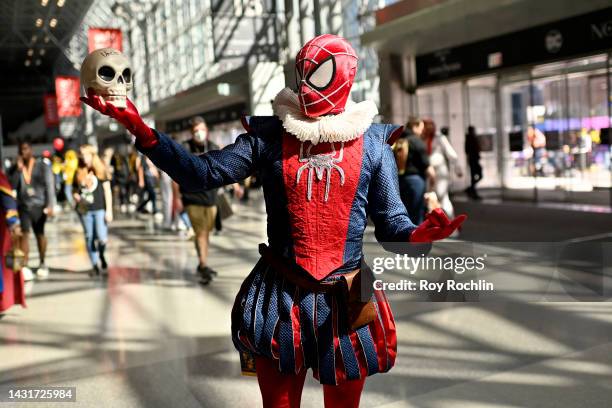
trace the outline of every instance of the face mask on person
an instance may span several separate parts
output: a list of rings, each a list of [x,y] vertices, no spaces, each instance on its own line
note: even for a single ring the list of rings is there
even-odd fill
[[[207,137],[207,132],[204,130],[197,130],[194,134],[194,138],[197,142],[201,143],[205,141]]]

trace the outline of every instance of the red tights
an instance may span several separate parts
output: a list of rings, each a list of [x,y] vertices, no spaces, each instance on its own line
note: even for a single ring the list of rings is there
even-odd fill
[[[279,373],[277,361],[271,359],[262,357],[256,357],[257,376],[259,385],[262,396],[264,408],[300,408],[301,396],[306,374],[306,369],[295,375]],[[326,408],[358,408],[362,390],[364,385],[365,379],[348,381],[336,386],[328,385],[323,385],[324,401]]]

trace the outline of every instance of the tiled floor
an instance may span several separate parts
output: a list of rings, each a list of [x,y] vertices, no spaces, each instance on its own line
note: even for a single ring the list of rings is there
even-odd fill
[[[219,271],[219,276],[209,287],[199,287],[194,278],[195,251],[191,243],[172,234],[152,234],[142,220],[120,220],[113,224],[109,253],[112,264],[107,282],[87,277],[88,262],[79,224],[63,216],[49,226],[50,247],[48,264],[53,268],[49,279],[33,283],[27,309],[12,308],[0,320],[0,392],[12,386],[35,385],[77,386],[77,402],[64,404],[69,407],[255,407],[261,405],[255,378],[240,376],[239,362],[230,340],[230,309],[239,285],[257,259],[257,244],[265,239],[265,223],[260,203],[241,208],[225,225],[222,235],[213,237],[210,265]],[[609,407],[612,400],[612,302],[545,303],[541,302],[439,303],[409,301],[400,293],[389,294],[398,324],[398,361],[390,373],[369,378],[362,401],[362,407]],[[320,387],[309,377],[303,398],[303,407],[322,407]],[[377,246],[367,244],[370,254],[381,253]],[[367,241],[373,243],[373,233],[368,228]],[[0,406],[26,406],[8,403]],[[46,407],[60,404],[40,403]]]

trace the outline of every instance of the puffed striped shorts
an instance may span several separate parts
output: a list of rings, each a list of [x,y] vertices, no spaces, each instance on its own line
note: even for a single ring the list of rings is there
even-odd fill
[[[284,373],[296,373],[312,367],[314,377],[322,384],[336,385],[344,381],[363,378],[373,374],[390,370],[395,361],[397,345],[395,324],[390,307],[383,291],[375,290],[372,296],[377,312],[377,317],[373,322],[356,330],[352,330],[337,294],[333,292],[315,293],[296,286],[285,279],[261,258],[243,283],[236,297],[232,311],[232,339],[236,348],[242,353],[271,358],[278,361],[279,370]],[[325,281],[339,278],[340,274],[333,274]]]

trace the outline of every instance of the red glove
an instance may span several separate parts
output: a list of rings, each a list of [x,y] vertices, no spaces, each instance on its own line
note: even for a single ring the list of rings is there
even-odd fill
[[[453,231],[460,227],[467,217],[465,214],[457,216],[452,222],[446,215],[442,209],[438,208],[427,214],[423,223],[422,223],[411,233],[409,241],[412,242],[424,243],[444,239],[451,235]]]
[[[119,122],[136,137],[138,144],[144,148],[152,148],[158,143],[158,139],[152,129],[144,123],[133,103],[127,98],[127,107],[124,109],[119,109],[112,104],[105,101],[99,96],[94,94],[91,88],[87,92],[88,96],[79,98],[81,101],[103,114],[111,117],[115,119]]]

